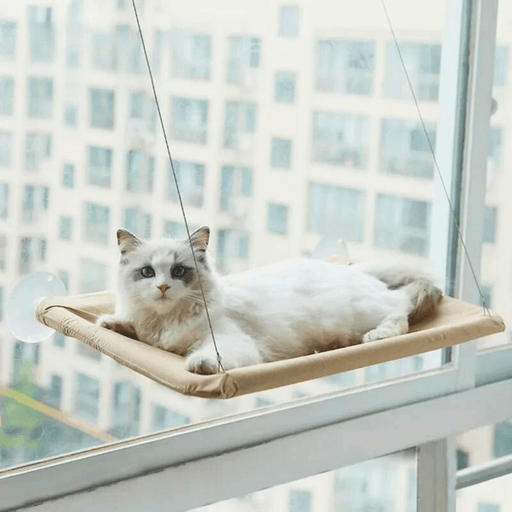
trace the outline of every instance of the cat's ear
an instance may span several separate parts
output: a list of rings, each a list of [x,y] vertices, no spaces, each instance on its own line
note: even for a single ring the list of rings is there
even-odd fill
[[[195,232],[191,234],[190,239],[194,250],[204,252],[207,248],[210,234],[210,230],[208,226],[203,226],[195,231]]]
[[[117,232],[118,247],[122,255],[126,255],[142,244],[142,241],[134,235],[128,231],[120,228]]]

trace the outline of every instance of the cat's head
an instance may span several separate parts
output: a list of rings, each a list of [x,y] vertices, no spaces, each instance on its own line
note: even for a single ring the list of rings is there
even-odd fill
[[[187,301],[202,304],[202,298],[199,280],[191,248],[192,245],[205,294],[209,290],[212,278],[206,252],[210,231],[208,227],[203,227],[192,233],[189,240],[164,239],[153,241],[143,241],[128,231],[121,229],[117,232],[118,245],[121,255],[119,270],[119,291],[125,300],[137,309],[141,307],[154,309],[156,313],[162,314],[172,309],[181,301]]]

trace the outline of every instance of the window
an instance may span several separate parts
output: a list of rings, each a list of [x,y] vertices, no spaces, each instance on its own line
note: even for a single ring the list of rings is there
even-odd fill
[[[399,174],[419,178],[433,179],[434,163],[428,140],[422,126],[419,122],[394,119],[383,119],[382,124],[381,143],[381,160],[380,167],[381,171],[393,174]],[[436,129],[432,123],[426,123],[428,137],[434,151],[436,143]]]
[[[204,34],[199,34],[183,30],[175,30],[172,35],[172,70],[171,74],[173,78],[178,78],[194,80],[210,80],[211,56],[211,36]]]
[[[65,110],[65,117],[64,121],[66,126],[75,127],[76,127],[77,123],[77,107],[73,105],[66,105]]]
[[[83,38],[84,32],[83,27],[84,23],[82,11],[82,0],[69,0],[67,14],[66,43],[66,63],[69,68],[78,68],[80,65]]]
[[[257,104],[250,102],[227,102],[226,105],[224,135],[224,145],[226,148],[247,151],[253,149],[257,118]]]
[[[154,99],[153,97],[148,95],[145,91],[137,91],[130,94],[130,118],[139,121],[137,127],[145,131],[149,131],[150,133],[154,133],[156,128],[157,115],[157,111]]]
[[[25,168],[28,170],[38,170],[45,160],[51,158],[52,148],[52,139],[50,134],[40,133],[29,133],[26,135],[25,148]]]
[[[100,186],[108,189],[111,185],[112,163],[112,149],[105,147],[88,147],[89,173],[89,185]]]
[[[497,207],[492,207],[486,206],[484,212],[484,224],[483,243],[489,243],[494,244],[496,241],[496,229]]]
[[[305,491],[291,491],[289,498],[289,506],[288,508],[289,512],[311,512],[311,505],[312,497],[311,492]]]
[[[171,131],[172,138],[179,141],[201,144],[206,144],[207,140],[208,104],[207,100],[180,98],[172,98],[172,111],[171,116],[172,120]]]
[[[489,150],[488,171],[488,175],[491,174],[493,169],[500,168],[501,164],[502,138],[502,128],[492,127],[490,131]],[[492,178],[492,175],[486,179]]]
[[[59,227],[59,233],[60,239],[64,240],[69,241],[72,239],[72,226],[73,222],[71,217],[62,217],[60,218]]]
[[[164,225],[164,229],[165,237],[178,239],[187,238],[187,233],[186,228],[184,222],[166,221]],[[189,225],[189,230],[191,234],[201,226],[195,225]]]
[[[250,233],[242,230],[223,229],[218,232],[217,264],[222,272],[228,270],[232,273],[233,269],[231,267],[232,263],[243,261],[244,263],[249,259],[250,247]]]
[[[80,293],[88,293],[105,290],[107,286],[107,266],[98,262],[90,260],[82,260],[81,265],[80,288]]]
[[[27,185],[24,187],[23,200],[23,213],[22,217],[25,222],[33,222],[36,218],[36,213],[39,209],[36,204],[36,187],[32,185]]]
[[[184,205],[199,207],[203,206],[205,167],[203,164],[181,161],[174,161],[174,168],[178,182],[180,192]],[[174,177],[169,163],[167,177],[167,199],[174,202],[178,202],[178,196]]]
[[[298,5],[282,5],[279,10],[279,20],[278,37],[299,37],[300,10]]]
[[[115,94],[113,90],[95,89],[91,89],[90,93],[91,109],[91,127],[95,128],[114,129],[115,101]]]
[[[9,217],[9,183],[0,182],[0,219],[5,220]]]
[[[317,42],[315,58],[315,87],[318,92],[327,92],[340,94],[371,95],[373,91],[373,81],[375,66],[375,42],[366,41],[337,39],[333,40],[321,40]]]
[[[141,393],[139,388],[128,382],[119,382],[114,385],[112,417],[112,426],[111,433],[117,437],[130,437],[138,435],[139,431],[141,397]]]
[[[41,6],[28,6],[28,13],[30,44],[30,53],[32,62],[49,63],[53,61],[55,52],[55,37],[53,21],[53,12],[52,8]]]
[[[273,137],[271,147],[271,164],[272,168],[287,170],[291,168],[291,157],[292,141],[288,139],[274,138]]]
[[[17,26],[15,22],[0,20],[0,61],[14,61],[16,53],[16,46]]]
[[[456,464],[457,470],[466,469],[469,465],[469,453],[466,451],[457,448],[456,453]]]
[[[145,192],[150,193],[153,191],[154,171],[154,158],[146,156],[142,151],[129,151],[127,155],[126,174],[126,190],[130,192]]]
[[[223,166],[221,173],[221,186],[220,211],[229,212],[243,217],[249,214],[251,205],[251,200],[253,192],[253,170],[249,168],[236,168],[232,166]]]
[[[14,78],[10,76],[0,76],[0,116],[13,116],[13,107],[14,85]]]
[[[375,245],[379,247],[424,256],[428,254],[430,234],[430,203],[413,199],[397,197],[384,194],[378,194],[377,199],[375,225]]]
[[[501,46],[497,46],[495,51],[494,74],[493,83],[493,87],[497,88],[500,87],[506,87],[508,83],[508,74],[509,52],[509,48]]]
[[[45,262],[46,258],[46,250],[47,244],[45,238],[37,237],[22,237],[20,241],[20,247],[19,268],[20,274],[24,274],[33,270],[41,264]]]
[[[85,216],[86,220],[85,225],[85,241],[101,244],[107,246],[110,235],[110,207],[92,203],[85,203]]]
[[[335,235],[347,241],[362,242],[364,237],[365,195],[364,191],[310,182],[308,192],[307,231],[322,235]]]
[[[62,177],[62,185],[67,188],[74,188],[75,174],[75,165],[73,164],[64,164],[63,168]]]
[[[496,504],[485,503],[481,502],[483,503],[478,503],[478,507],[476,512],[500,512],[500,506]]]
[[[164,30],[157,29],[154,34],[153,45],[152,58],[151,62],[154,73],[159,73],[162,68],[162,63],[164,62],[166,53],[169,47],[169,32]]]
[[[358,168],[363,168],[367,166],[369,147],[370,131],[369,118],[359,115],[328,112],[315,112],[313,119],[313,161]]]
[[[170,429],[170,428],[179,427],[190,423],[190,417],[186,415],[180,413],[169,409],[161,405],[154,405],[153,412],[153,429],[154,431]]]
[[[12,155],[12,148],[13,140],[12,133],[4,130],[0,130],[0,166],[7,167],[11,165]]]
[[[91,35],[92,49],[92,67],[96,69],[107,71],[114,71],[117,67],[117,53],[118,49],[116,43],[117,41],[116,32],[112,31],[105,32],[97,31],[93,31]]]
[[[47,392],[46,397],[46,403],[52,407],[56,409],[61,409],[62,394],[63,380],[61,376],[55,375],[51,375],[50,385]]]
[[[6,235],[0,235],[0,271],[4,271],[7,267],[7,239]]]
[[[94,421],[98,419],[100,390],[99,381],[82,373],[77,373],[75,380],[75,403],[74,412],[78,415],[88,420]]]
[[[401,43],[400,48],[416,98],[421,101],[437,101],[438,97],[441,53],[441,46],[437,44],[407,43]],[[386,54],[385,95],[390,98],[402,100],[411,100],[412,98],[409,85],[403,71],[403,67],[394,42],[389,41],[387,45]]]
[[[65,342],[66,338],[59,332],[56,332],[53,337],[54,343],[57,346],[61,348],[64,348],[65,346]]]
[[[28,107],[29,117],[43,119],[51,119],[53,106],[53,79],[45,77],[29,77],[29,88]]]
[[[269,203],[268,208],[268,232],[273,234],[286,235],[288,232],[288,206],[280,204]]]
[[[296,78],[295,73],[281,72],[276,73],[275,86],[275,101],[279,103],[294,103],[295,99],[296,82]]]
[[[494,431],[494,443],[493,454],[494,458],[506,456],[512,454],[512,424],[507,422],[495,424]]]
[[[136,235],[143,238],[151,238],[151,215],[143,213],[139,208],[134,207],[134,208],[125,209],[124,214],[124,228]]]
[[[250,89],[256,87],[257,83],[257,70],[260,64],[260,47],[261,41],[259,37],[241,36],[233,36],[228,38],[228,58],[227,81],[230,84],[234,84],[246,87]]]

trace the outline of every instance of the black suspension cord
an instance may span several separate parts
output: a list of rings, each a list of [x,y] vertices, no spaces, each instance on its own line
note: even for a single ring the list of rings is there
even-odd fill
[[[384,0],[381,1],[394,42],[396,48],[400,59],[401,64],[407,80],[425,136],[428,143],[429,149],[432,155],[434,164],[447,200],[449,205],[454,224],[457,230],[459,239],[462,246],[472,274],[474,281],[479,293],[483,309],[486,314],[490,315],[490,311],[487,305],[472,262],[460,228],[459,223],[448,193],[447,188],[440,170],[432,143],[428,134],[415,92],[411,82],[393,26]]]
[[[179,202],[182,212],[188,238],[194,261],[195,266],[198,277],[206,314],[217,359],[218,369],[224,372],[225,371],[222,364],[222,359],[217,347],[207,303],[195,253],[193,248],[193,244],[190,238],[190,232],[180,191],[168,140],[158,99],[152,71],[139,18],[135,0],[132,0],[133,7],[138,29],[149,74],[154,98],[167,151],[177,191]]]

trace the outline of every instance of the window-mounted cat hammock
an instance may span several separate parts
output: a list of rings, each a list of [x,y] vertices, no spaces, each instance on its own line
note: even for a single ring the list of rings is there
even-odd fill
[[[441,300],[439,310],[435,317],[412,326],[407,334],[378,341],[280,361],[239,368],[211,375],[200,375],[188,372],[185,368],[185,358],[115,332],[98,327],[94,324],[100,315],[114,312],[116,298],[110,293],[102,292],[73,297],[45,299],[37,306],[36,316],[39,321],[67,336],[74,337],[131,369],[163,385],[186,395],[208,398],[230,398],[327,376],[419,354],[463,343],[478,338],[504,331],[505,326],[501,318],[494,314],[485,314],[481,307],[446,297]]]

